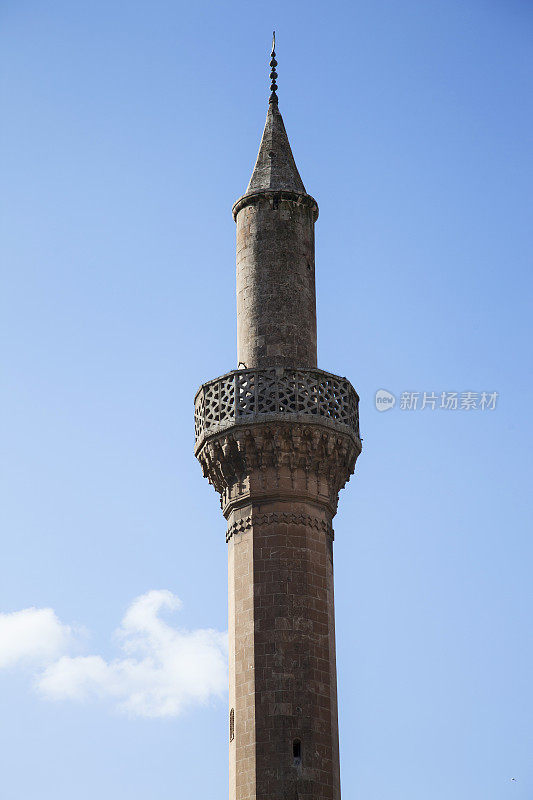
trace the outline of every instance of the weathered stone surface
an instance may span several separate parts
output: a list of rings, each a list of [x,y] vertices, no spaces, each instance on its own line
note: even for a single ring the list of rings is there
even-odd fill
[[[338,493],[353,472],[362,444],[352,432],[336,431],[334,425],[293,422],[289,421],[235,425],[205,437],[196,453],[205,475],[219,493],[227,522],[229,597],[230,707],[234,713],[234,737],[230,744],[230,800],[265,800],[297,797],[301,800],[336,800],[340,798],[333,588],[333,538],[332,519],[337,510]],[[295,740],[301,742],[301,761],[296,763],[292,752]]]
[[[270,103],[268,108],[266,121],[256,163],[246,193],[266,189],[277,190],[284,189],[304,194],[305,188],[296,166],[281,114],[278,107],[277,103]]]
[[[279,366],[314,367],[317,363],[316,307],[315,284],[314,224],[318,216],[318,204],[306,191],[296,167],[282,118],[276,103],[270,103],[266,123],[256,164],[246,193],[234,205],[233,212],[237,225],[237,339],[238,361],[248,367]]]
[[[347,433],[359,441],[358,396],[348,380],[319,369],[308,370],[278,367],[258,370],[234,370],[203,385],[195,395],[195,453],[202,445],[205,438],[235,425],[262,422],[288,422],[295,423],[310,422],[328,426],[340,433]]]
[[[291,503],[292,512],[297,518],[308,517],[319,523],[314,525],[285,521],[287,503],[271,502],[264,504],[252,503],[231,513],[228,521],[232,527],[243,514],[252,518],[247,529],[232,536],[229,542],[229,592],[231,609],[230,646],[234,666],[230,676],[230,703],[235,713],[235,738],[230,744],[231,797],[240,800],[270,800],[276,798],[307,800],[336,800],[339,796],[339,771],[334,626],[332,538],[327,529],[331,525],[328,513],[307,503]],[[301,741],[301,763],[296,763],[293,754],[294,740]]]
[[[357,458],[361,450],[361,442],[353,436],[317,422],[311,423],[298,423],[286,421],[274,423],[239,424],[208,437],[196,453],[204,474],[220,495],[222,511],[227,518],[232,509],[254,500],[265,502],[276,498],[283,501],[304,500],[326,507],[331,517],[336,513],[339,492],[354,471]]]
[[[229,593],[230,707],[234,712],[234,738],[230,743],[230,797],[240,800],[269,800],[276,797],[308,800],[339,800],[339,777],[333,586],[333,532],[331,522],[337,508],[338,493],[352,473],[362,445],[356,437],[316,423],[286,423],[236,425],[206,438],[197,454],[205,475],[220,494],[223,511],[227,521]],[[301,762],[295,763],[292,746],[297,739],[301,744]]]
[[[257,161],[247,192],[234,204],[233,213],[237,223],[237,304],[239,368],[202,386],[195,398],[196,455],[205,475],[219,494],[227,526],[229,596],[230,800],[340,800],[333,582],[333,518],[337,509],[339,491],[350,478],[361,449],[358,420],[358,396],[348,380],[317,369],[314,232],[318,211],[316,201],[306,193],[292,155],[283,122],[274,99],[271,103]]]
[[[238,361],[248,368],[280,365],[302,367],[315,367],[317,363],[316,303],[315,292],[314,223],[316,216],[316,204],[306,195],[292,195],[280,193],[258,192],[251,196],[246,196],[236,205],[237,239],[237,339]]]

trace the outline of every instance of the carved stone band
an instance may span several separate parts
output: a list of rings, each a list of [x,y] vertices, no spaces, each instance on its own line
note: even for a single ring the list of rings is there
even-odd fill
[[[235,370],[201,386],[195,397],[195,433],[196,437],[195,454],[199,452],[205,439],[232,426],[261,422],[318,422],[340,433],[347,434],[359,444],[358,395],[347,379],[316,369],[290,369],[281,368]]]
[[[196,453],[204,474],[220,495],[223,513],[227,518],[232,509],[244,506],[251,502],[270,502],[274,500],[310,501],[323,507],[333,516],[336,512],[339,492],[353,472],[361,447],[359,439],[324,424],[319,416],[310,423],[293,422],[288,413],[282,422],[271,423],[237,424],[205,438]]]
[[[272,512],[274,513],[259,514],[253,517],[249,516],[239,520],[228,526],[226,538],[226,542],[229,542],[233,535],[245,532],[255,526],[281,523],[286,524],[302,525],[324,531],[332,539],[334,538],[333,529],[331,525],[324,520],[310,515],[287,512]]]

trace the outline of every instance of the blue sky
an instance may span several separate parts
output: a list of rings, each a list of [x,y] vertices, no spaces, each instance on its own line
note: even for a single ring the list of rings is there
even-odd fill
[[[316,230],[320,367],[349,377],[361,395],[362,457],[341,499],[335,530],[337,640],[343,796],[379,800],[530,800],[533,789],[530,488],[531,484],[531,251],[532,9],[521,0],[413,0],[405,2],[148,2],[2,3],[1,48],[2,290],[1,294],[3,543],[0,567],[1,800],[223,797],[227,794],[227,705],[221,661],[227,624],[225,528],[216,496],[193,457],[192,399],[199,384],[235,367],[234,225],[230,205],[246,189],[266,116],[270,31],[277,29],[280,106],[304,183],[321,207]],[[402,392],[499,392],[495,410],[402,410],[398,401]],[[394,409],[378,414],[373,399],[379,388],[399,398]],[[208,674],[176,673],[186,655],[192,665],[205,656]]]

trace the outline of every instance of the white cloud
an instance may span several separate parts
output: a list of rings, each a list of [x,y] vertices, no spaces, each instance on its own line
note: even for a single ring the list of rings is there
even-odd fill
[[[174,611],[181,607],[181,601],[170,592],[153,590],[137,598],[128,608],[117,634],[123,657],[108,662],[98,655],[71,657],[65,655],[49,665],[37,679],[37,687],[43,695],[50,699],[90,700],[95,699],[109,700],[121,711],[135,716],[150,717],[167,717],[179,715],[184,708],[196,703],[206,703],[210,698],[224,695],[227,685],[227,635],[211,629],[181,630],[170,625],[159,616],[164,609]]]
[[[0,668],[35,662],[47,662],[57,658],[69,650],[73,642],[73,636],[71,628],[61,623],[52,609],[48,608],[28,608],[16,612],[0,614]]]

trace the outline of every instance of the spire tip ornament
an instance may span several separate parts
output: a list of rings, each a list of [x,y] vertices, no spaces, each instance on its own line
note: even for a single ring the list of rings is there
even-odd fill
[[[270,74],[271,84],[271,92],[269,100],[269,103],[278,103],[278,98],[276,92],[278,88],[276,81],[278,75],[276,71],[277,62],[275,56],[275,30],[273,33],[271,56],[270,64],[271,70]]]

